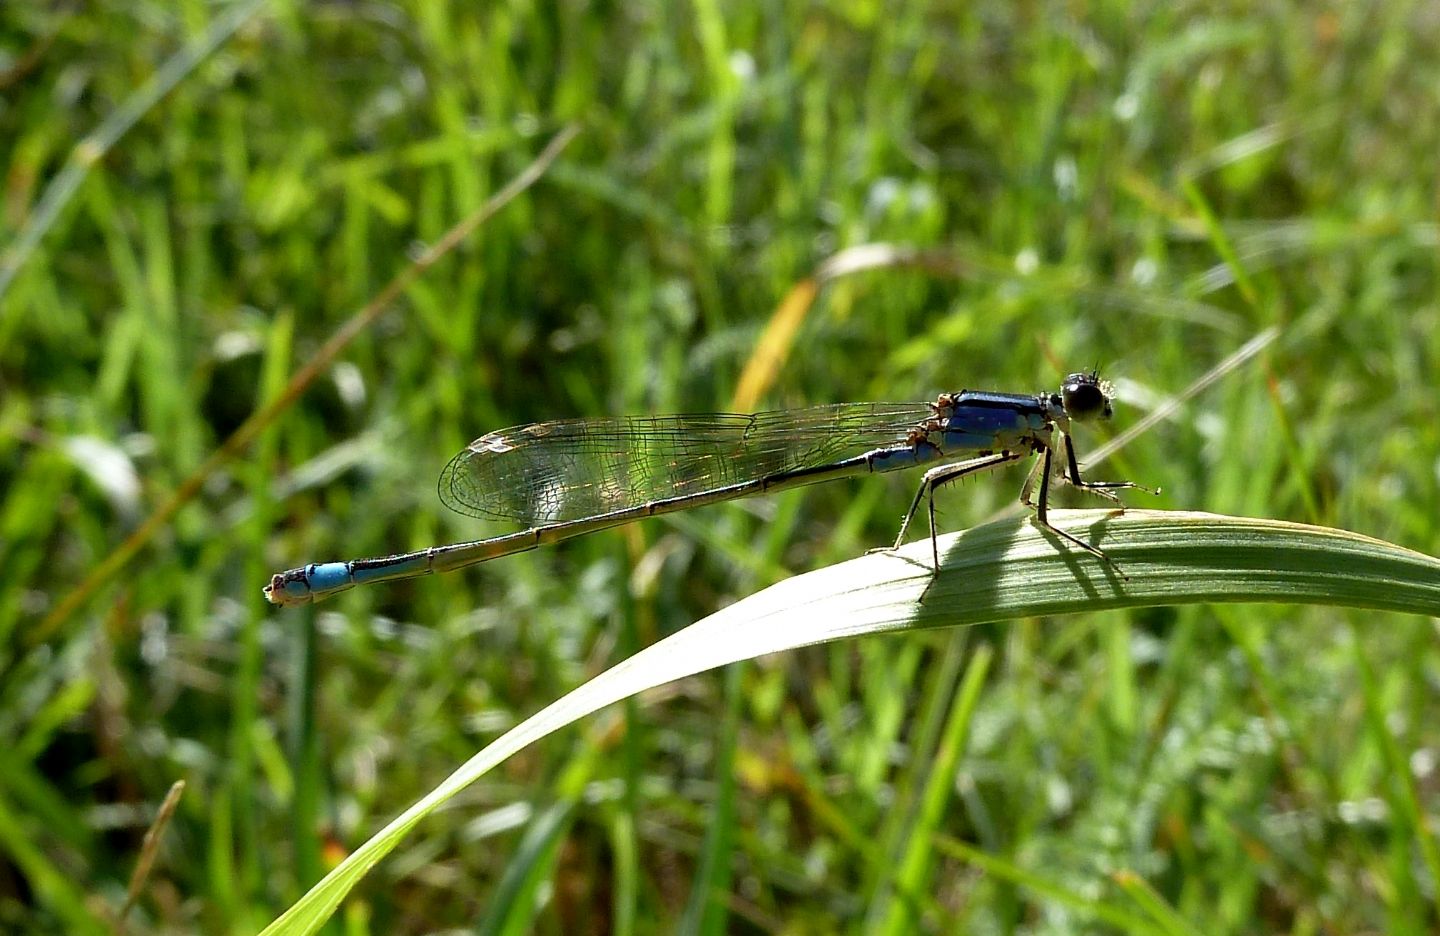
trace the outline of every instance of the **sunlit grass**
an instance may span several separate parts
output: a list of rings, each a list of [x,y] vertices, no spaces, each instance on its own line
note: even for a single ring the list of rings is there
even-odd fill
[[[540,932],[817,931],[1431,932],[1435,927],[1435,623],[1402,597],[1423,581],[1369,577],[1365,559],[1291,549],[1276,560],[1321,560],[1291,587],[1355,586],[1367,601],[1230,603],[1220,568],[1175,559],[1206,550],[1181,510],[1310,523],[1440,553],[1440,447],[1433,163],[1438,59],[1423,16],[1396,3],[1369,8],[886,6],[834,7],[263,7],[231,34],[226,12],[204,5],[0,5],[0,138],[4,140],[0,322],[0,827],[0,930],[110,933],[152,816],[175,779],[188,783],[129,921],[136,931],[256,931],[504,732],[648,646],[799,573],[881,565],[914,482],[878,478],[686,513],[446,576],[351,592],[308,612],[273,613],[258,593],[269,572],[312,560],[387,553],[491,532],[438,506],[433,481],[452,453],[485,430],[545,418],[884,399],[919,400],[962,388],[1051,391],[1066,372],[1097,365],[1122,388],[1113,433],[1135,426],[1259,335],[1266,345],[1093,469],[1163,488],[1161,524],[1139,510],[1092,529],[1140,588],[1213,602],[1013,606],[1007,620],[823,644],[679,680],[526,746],[397,843],[338,911],[354,932],[427,932],[457,925]],[[41,626],[390,277],[506,183],[570,121],[585,129],[548,175],[421,280],[62,624]],[[952,561],[1003,529],[1025,576],[942,576],[921,613],[960,625],[967,602],[1116,585],[1098,565],[1055,549],[1022,521],[983,522],[1014,505],[1020,470],[941,492],[941,530],[962,530]],[[120,128],[53,213],[41,203],[88,134]],[[904,259],[833,275],[847,247]],[[172,91],[151,95],[162,62],[185,64]],[[1079,432],[1082,457],[1106,439]]]

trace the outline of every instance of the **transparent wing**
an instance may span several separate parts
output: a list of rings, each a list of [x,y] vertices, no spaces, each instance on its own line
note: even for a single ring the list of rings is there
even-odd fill
[[[844,403],[749,415],[723,413],[553,421],[500,430],[477,439],[448,463],[439,480],[439,497],[451,509],[470,516],[511,520],[527,524],[553,523],[595,516],[657,500],[718,488],[805,467],[827,464],[905,440],[909,430],[934,413],[927,403]]]

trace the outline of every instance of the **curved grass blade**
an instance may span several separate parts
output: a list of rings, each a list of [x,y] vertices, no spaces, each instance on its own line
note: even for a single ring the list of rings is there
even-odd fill
[[[1067,548],[1029,520],[1002,520],[940,538],[942,566],[932,584],[928,540],[868,555],[780,582],[648,647],[560,699],[498,738],[359,848],[265,930],[267,934],[315,933],[354,885],[424,817],[508,757],[578,719],[646,689],[744,659],[821,642],[868,634],[1116,608],[1220,602],[1255,602],[1321,604],[1440,616],[1440,560],[1356,533],[1280,521],[1238,518],[1202,513],[1131,510],[1121,514],[1093,511],[1051,511],[1052,523],[1106,550],[1128,576],[1082,552]]]

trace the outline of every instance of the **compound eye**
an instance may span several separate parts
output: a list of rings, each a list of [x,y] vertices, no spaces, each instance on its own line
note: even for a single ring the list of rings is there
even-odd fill
[[[1112,414],[1111,399],[1108,386],[1098,378],[1097,374],[1072,374],[1066,378],[1061,391],[1063,407],[1068,416],[1075,422],[1086,422],[1097,418],[1108,419]]]

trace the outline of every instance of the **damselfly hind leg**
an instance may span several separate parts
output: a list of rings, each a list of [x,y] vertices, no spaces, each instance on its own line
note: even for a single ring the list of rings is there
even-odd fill
[[[922,499],[926,500],[932,550],[931,577],[919,599],[923,602],[939,571],[938,546],[938,532],[936,519],[934,494],[936,489],[945,484],[957,481],[966,476],[990,469],[1023,457],[1025,453],[1003,451],[964,462],[939,466],[926,472],[904,517],[893,549],[898,550],[904,542],[908,526],[918,510]]]

